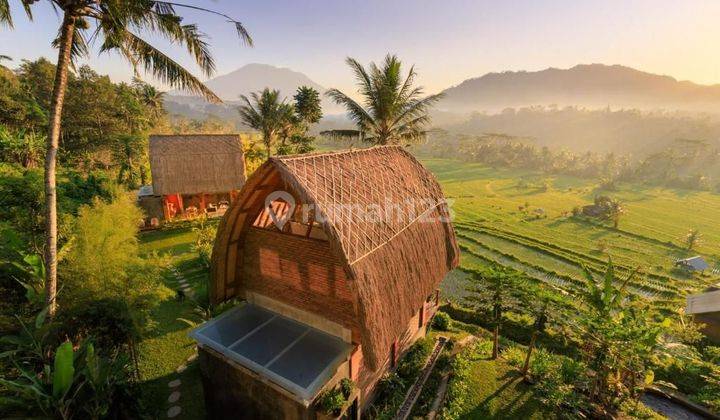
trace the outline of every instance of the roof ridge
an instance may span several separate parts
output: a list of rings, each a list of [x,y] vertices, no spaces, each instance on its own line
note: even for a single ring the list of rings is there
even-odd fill
[[[312,152],[303,154],[279,156],[272,156],[269,160],[284,161],[298,160],[328,156],[344,155],[358,153],[366,153],[377,150],[384,149],[396,149],[403,150],[403,147],[399,145],[377,145],[372,147],[341,150],[336,150],[325,152]]]

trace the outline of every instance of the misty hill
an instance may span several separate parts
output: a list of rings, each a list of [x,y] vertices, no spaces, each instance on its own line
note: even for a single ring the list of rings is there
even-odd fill
[[[267,87],[280,90],[282,96],[291,97],[299,86],[306,85],[314,88],[322,93],[326,89],[304,74],[287,68],[282,68],[264,64],[252,63],[244,66],[230,73],[208,80],[205,84],[224,101],[237,101],[240,95],[247,95],[251,92],[259,91]],[[189,94],[178,91],[173,91],[168,94],[174,96],[190,96]]]
[[[211,104],[197,96],[192,96],[187,93],[179,91],[170,91],[165,100],[165,106],[169,113],[196,119],[214,117],[239,123],[239,118],[236,110],[240,95],[248,95],[252,92],[260,91],[266,87],[279,90],[282,96],[290,100],[299,86],[309,86],[319,91],[322,95],[326,89],[302,73],[286,68],[275,67],[271,65],[252,63],[244,66],[230,73],[216,77],[207,81],[206,85],[212,90],[223,100],[224,104]],[[337,106],[323,98],[323,110],[327,113],[337,112]]]
[[[549,68],[545,70],[533,72],[521,71],[515,72],[489,73],[481,77],[469,79],[444,91],[445,97],[437,108],[453,112],[480,111],[496,112],[508,107],[520,107],[538,105],[578,106],[594,108],[603,108],[609,106],[613,108],[663,109],[716,112],[720,104],[720,85],[701,85],[686,81],[679,81],[671,77],[653,74],[618,65],[589,64],[576,66],[569,69]]]
[[[555,150],[564,148],[577,152],[593,151],[602,153],[611,151],[638,156],[646,156],[664,149],[679,139],[688,139],[705,141],[714,145],[720,145],[720,118],[716,115],[693,115],[681,112],[642,111],[629,109],[622,110],[596,109],[592,110],[573,107],[558,108],[550,107],[527,107],[523,108],[509,108],[499,113],[474,113],[462,122],[440,123],[441,118],[436,118],[436,125],[452,133],[476,136],[486,133],[499,133],[530,139],[539,146],[547,146]]]

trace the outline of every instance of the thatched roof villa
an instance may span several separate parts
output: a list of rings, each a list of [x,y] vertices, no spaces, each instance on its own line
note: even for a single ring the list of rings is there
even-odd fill
[[[144,189],[139,196],[140,205],[147,210],[148,216],[162,218],[166,220],[177,218],[190,218],[205,214],[210,216],[223,214],[245,181],[245,168],[241,138],[238,134],[224,135],[151,135],[149,144],[150,166],[152,177],[152,190]]]
[[[210,295],[214,304],[238,297],[247,303],[206,324],[192,334],[200,342],[200,358],[208,410],[215,417],[238,413],[257,418],[314,418],[314,402],[322,391],[332,388],[343,378],[353,379],[359,391],[349,409],[356,415],[368,404],[377,381],[415,340],[423,335],[438,306],[438,286],[447,273],[458,265],[459,253],[446,202],[434,176],[401,147],[389,146],[351,151],[269,158],[249,179],[219,225],[214,251]]]

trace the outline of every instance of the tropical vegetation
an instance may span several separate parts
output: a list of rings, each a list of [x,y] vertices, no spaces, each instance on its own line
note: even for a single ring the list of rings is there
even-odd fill
[[[381,65],[372,62],[367,69],[355,59],[348,57],[346,62],[353,72],[357,81],[362,102],[358,102],[348,95],[337,89],[331,89],[326,92],[327,96],[346,108],[348,116],[358,129],[353,130],[338,130],[326,131],[321,134],[333,137],[353,137],[374,145],[397,144],[405,145],[420,142],[425,136],[427,126],[430,122],[429,109],[441,98],[440,94],[425,96],[423,88],[414,85],[416,74],[414,67],[410,68],[407,75],[403,75],[401,62],[396,55],[387,55]]]

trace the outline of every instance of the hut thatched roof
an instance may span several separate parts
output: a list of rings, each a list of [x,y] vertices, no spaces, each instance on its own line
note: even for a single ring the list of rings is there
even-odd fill
[[[237,222],[253,204],[248,204],[269,188],[269,180],[279,178],[303,203],[315,205],[324,218],[323,227],[333,250],[344,261],[357,302],[357,316],[360,321],[364,355],[373,367],[388,354],[391,344],[406,327],[409,321],[450,270],[458,265],[459,255],[456,239],[449,217],[449,210],[437,181],[411,154],[396,145],[350,151],[271,158],[256,171],[242,190],[239,199],[228,212],[220,225],[213,255],[213,282],[211,294],[214,301],[222,301],[237,293],[236,287],[242,288],[242,279],[235,278],[237,251],[232,245],[242,241],[242,229]],[[362,211],[372,209],[382,216],[375,220]]]
[[[240,189],[245,181],[243,150],[239,135],[201,135],[150,135],[150,162],[154,194],[161,195],[180,193],[187,194],[224,192]]]

